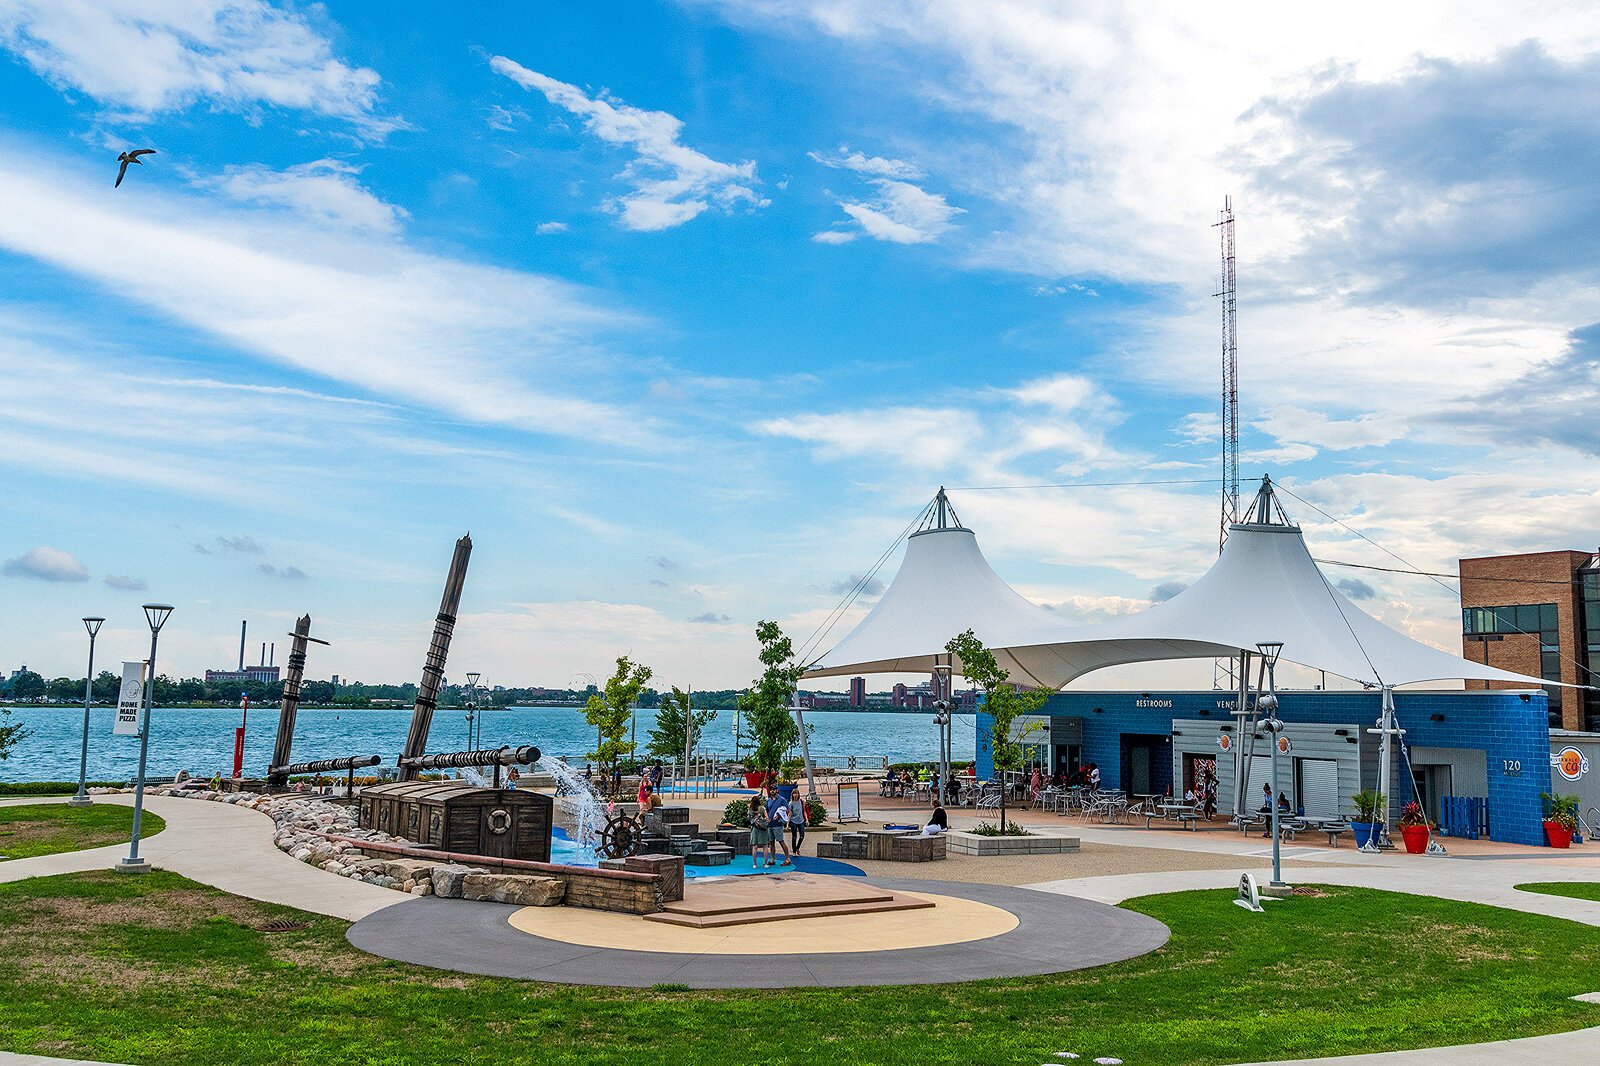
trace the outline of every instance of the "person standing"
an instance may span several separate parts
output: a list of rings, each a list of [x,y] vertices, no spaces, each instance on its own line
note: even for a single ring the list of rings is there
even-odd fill
[[[767,803],[768,813],[768,820],[772,835],[772,843],[783,851],[784,859],[778,866],[793,866],[788,842],[784,832],[788,817],[788,806],[774,787],[770,792]],[[768,851],[771,857],[775,859],[775,852]],[[769,858],[768,866],[773,865]]]
[[[805,800],[796,792],[791,795],[788,806],[788,822],[792,854],[798,856],[805,836],[808,823],[806,804]]]
[[[1101,776],[1100,771],[1096,763],[1091,762],[1088,766],[1087,783],[1090,789],[1098,791],[1101,783]]]
[[[772,836],[766,796],[767,787],[764,783],[750,799],[750,811],[749,820],[751,829],[752,867],[761,867],[763,855],[765,856],[765,866],[772,866],[774,857],[771,845]]]

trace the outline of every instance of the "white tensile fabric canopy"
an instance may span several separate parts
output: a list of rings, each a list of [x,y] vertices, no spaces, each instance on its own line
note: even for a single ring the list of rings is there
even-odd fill
[[[808,678],[867,673],[927,673],[952,637],[970,627],[1016,681],[1054,689],[1103,667],[1146,661],[1234,656],[1267,641],[1283,642],[1282,659],[1372,685],[1393,686],[1451,678],[1544,684],[1541,679],[1477,664],[1401,634],[1361,611],[1328,581],[1310,555],[1299,527],[1285,522],[1249,521],[1232,526],[1223,553],[1211,569],[1184,592],[1139,614],[1096,625],[1071,626],[1010,588],[985,561],[972,532],[959,526],[926,529],[909,537],[900,572],[869,615],[807,670]],[[1273,500],[1268,482],[1251,513],[1270,518]]]

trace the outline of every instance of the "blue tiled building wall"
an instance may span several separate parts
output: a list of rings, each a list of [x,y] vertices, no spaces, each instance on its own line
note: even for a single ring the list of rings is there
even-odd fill
[[[1544,845],[1541,793],[1549,790],[1549,734],[1546,695],[1542,692],[1408,692],[1395,693],[1396,717],[1408,745],[1482,750],[1486,753],[1491,834],[1495,840],[1534,845]],[[1174,719],[1212,718],[1220,722],[1230,722],[1227,693],[1207,692],[1064,692],[1053,696],[1040,713],[1083,719],[1082,762],[1098,764],[1106,787],[1121,788],[1121,739],[1124,734],[1170,735]],[[1290,722],[1374,725],[1382,711],[1380,692],[1288,692],[1280,693],[1280,717]],[[980,709],[976,721],[976,774],[981,778],[993,777],[992,750],[988,742],[993,719]],[[1401,806],[1413,797],[1409,777],[1402,772],[1398,800]],[[1169,759],[1163,772],[1170,778]]]

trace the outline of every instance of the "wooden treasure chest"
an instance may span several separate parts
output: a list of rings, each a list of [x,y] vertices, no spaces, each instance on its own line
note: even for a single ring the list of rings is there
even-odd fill
[[[360,795],[360,826],[444,851],[545,862],[549,862],[554,801],[551,797],[531,790],[483,788],[449,780],[398,782],[364,787]]]

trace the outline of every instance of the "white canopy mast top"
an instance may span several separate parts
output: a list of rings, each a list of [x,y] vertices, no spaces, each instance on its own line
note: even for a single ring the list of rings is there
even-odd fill
[[[1282,641],[1284,659],[1370,685],[1384,687],[1448,679],[1493,680],[1543,685],[1542,679],[1481,665],[1407,637],[1359,610],[1326,579],[1309,553],[1299,526],[1290,523],[1266,477],[1243,522],[1233,524],[1221,555],[1209,571],[1181,594],[1144,612],[1097,625],[1073,626],[1016,593],[988,566],[971,531],[959,525],[941,489],[924,527],[910,537],[900,571],[871,614],[807,671],[813,678],[857,673],[930,671],[948,639],[970,627],[1016,680],[1055,689],[1093,670],[1133,662],[1226,656],[1255,651],[1260,640]]]

